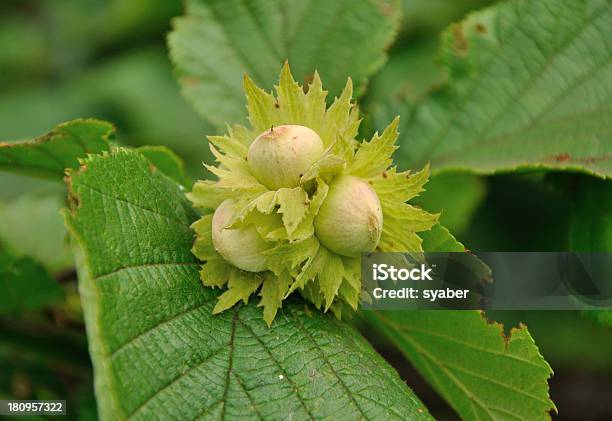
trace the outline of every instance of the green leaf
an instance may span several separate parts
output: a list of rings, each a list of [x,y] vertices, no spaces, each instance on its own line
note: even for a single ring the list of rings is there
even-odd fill
[[[483,283],[487,283],[492,281],[492,271],[486,264],[475,255],[469,252],[464,245],[460,242],[450,233],[448,229],[438,223],[429,230],[419,233],[423,240],[422,247],[425,252],[467,252],[461,259],[461,264],[470,269],[471,273],[476,277],[475,281]]]
[[[436,64],[435,59],[437,48],[437,36],[431,36],[414,39],[410,39],[409,48],[394,48],[390,54],[387,62],[382,69],[371,78],[363,105],[367,112],[371,113],[375,120],[374,127],[381,127],[397,116],[397,110],[389,105],[408,98],[415,100],[425,95],[434,85],[438,85],[444,81],[441,69]],[[404,0],[413,4],[414,0]]]
[[[284,61],[289,60],[297,79],[307,81],[313,78],[314,71],[318,70],[332,95],[339,95],[349,75],[363,87],[365,80],[385,62],[384,51],[394,36],[399,23],[400,9],[396,1],[347,0],[337,1],[310,0],[306,1],[293,0],[221,1],[188,0],[186,16],[174,20],[174,29],[169,38],[170,52],[186,97],[206,119],[221,127],[226,123],[245,120],[244,103],[240,82],[246,72],[261,86],[271,90],[278,69]],[[291,102],[290,94],[285,100]]]
[[[154,166],[181,185],[190,188],[192,183],[185,173],[185,168],[184,163],[180,157],[167,147],[163,146],[144,146],[137,149],[138,152],[146,157]]]
[[[303,303],[287,301],[269,329],[261,319],[261,310],[251,305],[244,305],[215,316],[211,314],[219,292],[202,286],[198,274],[199,264],[190,251],[193,241],[190,225],[197,217],[179,187],[163,173],[151,170],[148,162],[136,153],[118,149],[115,153],[87,158],[87,169],[72,173],[69,181],[73,207],[64,214],[79,251],[79,279],[95,375],[96,394],[101,418],[106,420],[163,418],[172,419],[218,418],[222,419],[292,417],[296,419],[329,418],[354,419],[430,419],[427,411],[396,374],[350,326],[316,311],[307,316]]]
[[[64,204],[60,197],[46,193],[23,194],[13,201],[0,201],[0,238],[15,254],[31,256],[53,273],[68,269],[73,266],[73,258],[69,246],[65,229],[59,211]],[[94,153],[110,150],[109,140],[114,136],[114,129],[109,123],[93,120],[76,120],[60,125],[51,132],[32,141],[10,143],[0,145],[0,168],[19,172],[24,171],[47,175],[52,178],[59,178],[64,175],[65,168],[78,168],[78,159],[85,158],[88,153]],[[185,186],[190,184],[185,174],[182,160],[167,148],[162,146],[144,146],[137,151],[145,156],[159,169]]]
[[[73,267],[73,259],[66,233],[60,213],[60,208],[64,205],[64,201],[59,195],[37,194],[25,194],[12,201],[0,201],[0,241],[17,256],[29,256],[41,264],[52,273],[57,273]]]
[[[79,164],[78,159],[92,153],[98,153],[109,149],[109,141],[114,137],[114,129],[112,125],[105,122],[90,119],[88,120],[76,120],[59,125],[49,133],[32,140],[16,142],[0,142],[0,170],[5,170],[26,173],[46,177],[59,178],[63,177],[66,168],[77,168]]]
[[[434,172],[452,169],[465,169],[480,173],[490,173],[522,167],[579,170],[602,176],[612,176],[612,144],[609,140],[612,127],[611,72],[612,3],[607,0],[570,1],[542,0],[538,1],[508,1],[471,15],[460,23],[452,26],[442,35],[441,59],[449,75],[447,84],[417,104],[408,102],[402,111],[401,144],[400,152],[408,165],[417,168],[430,161]]]
[[[420,171],[413,174],[409,171],[399,172],[394,167],[381,171],[368,181],[376,192],[380,200],[384,216],[383,230],[379,244],[378,249],[385,252],[400,251],[422,251],[422,238],[415,233],[428,230],[437,223],[439,215],[430,214],[422,209],[413,206],[405,202],[415,197],[424,190],[423,186],[427,182],[429,175],[429,166],[427,165]]]
[[[521,419],[536,420],[550,420],[549,410],[557,410],[548,395],[547,380],[553,371],[540,354],[525,325],[512,329],[509,336],[504,335],[503,325],[488,322],[481,313],[474,311],[389,311],[385,312],[364,312],[366,320],[376,329],[386,335],[411,362],[428,381],[448,402],[463,419],[484,420]]]
[[[62,288],[46,271],[42,266],[30,258],[26,257],[16,257],[9,253],[0,246],[0,288],[2,292],[0,296],[0,314],[4,315],[9,313],[38,310],[61,300],[64,294]]]
[[[449,231],[447,228],[438,223],[431,228],[430,230],[421,232],[420,235],[423,241],[422,247],[425,252],[462,252],[466,250],[464,245],[458,241],[456,239]]]
[[[429,382],[449,403],[463,419],[494,420],[512,418],[536,420],[549,418],[548,411],[556,409],[548,396],[547,380],[553,371],[540,354],[525,326],[512,330],[509,337],[504,336],[503,325],[489,323],[480,312],[472,311],[407,311],[377,312],[369,311],[363,313],[366,320],[399,348]],[[423,249],[427,252],[461,252],[466,250],[443,225],[437,224],[430,230],[419,233],[423,239]],[[492,272],[479,258],[473,256],[465,261],[478,276],[480,282],[490,282]]]
[[[330,152],[332,151],[327,151],[324,155],[309,168],[303,175],[300,180],[301,184],[318,177],[324,177],[329,174],[335,174],[343,172],[346,164],[345,160]]]
[[[200,272],[200,277],[204,285],[208,287],[223,287],[228,281],[232,273],[235,269],[232,265],[221,259],[211,259],[204,264]]]

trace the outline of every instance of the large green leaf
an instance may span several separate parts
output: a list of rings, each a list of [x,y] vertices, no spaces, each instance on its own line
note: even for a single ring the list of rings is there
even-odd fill
[[[421,233],[423,241],[422,247],[425,252],[462,252],[466,250],[465,246],[454,237],[447,228],[438,223],[429,230]]]
[[[321,0],[216,0],[212,1],[188,0],[187,15],[174,21],[175,29],[169,38],[170,52],[186,97],[206,119],[218,126],[243,121],[246,116],[241,82],[244,74],[248,74],[260,86],[271,89],[282,63],[288,59],[296,79],[308,81],[317,69],[332,95],[339,95],[349,75],[362,86],[368,76],[380,67],[385,59],[384,51],[398,28],[400,9],[396,1],[354,0],[329,1]]]
[[[441,58],[449,74],[448,83],[421,102],[409,102],[400,113],[404,119],[400,130],[403,147],[400,151],[411,167],[418,168],[430,161],[434,172],[447,169],[466,169],[481,173],[515,169],[522,166],[580,170],[603,176],[612,176],[612,142],[610,138],[612,127],[612,49],[609,41],[612,37],[612,3],[608,0],[564,0],[514,1],[500,4],[470,16],[459,24],[453,25],[443,34]]]
[[[331,418],[344,419],[430,419],[427,411],[396,374],[350,326],[296,302],[286,303],[270,329],[262,319],[261,310],[249,304],[215,316],[211,314],[219,291],[201,286],[198,274],[199,264],[190,251],[194,237],[189,225],[197,218],[178,185],[162,173],[151,169],[147,160],[137,153],[120,150],[110,154],[88,158],[85,168],[72,173],[69,182],[73,207],[65,212],[66,220],[78,246],[80,286],[95,373],[96,390],[101,419],[192,419],[196,418],[297,419]]]
[[[61,178],[66,168],[76,168],[78,164],[78,159],[90,153],[98,153],[109,149],[109,141],[114,135],[114,129],[111,124],[104,122],[91,119],[87,120],[76,120],[59,125],[49,133],[32,140],[17,142],[0,142],[0,170],[4,170],[27,173],[46,177]]]
[[[37,310],[60,300],[63,296],[63,289],[45,270],[42,266],[30,258],[26,257],[17,257],[6,251],[0,245],[0,291],[0,315],[15,312]]]
[[[366,319],[373,327],[387,336],[406,356],[435,389],[444,397],[463,419],[476,420],[545,420],[550,418],[548,411],[556,409],[548,395],[547,379],[553,371],[540,354],[525,326],[513,329],[508,337],[504,335],[503,326],[488,322],[481,313],[474,311],[441,311],[406,311],[364,312]]]

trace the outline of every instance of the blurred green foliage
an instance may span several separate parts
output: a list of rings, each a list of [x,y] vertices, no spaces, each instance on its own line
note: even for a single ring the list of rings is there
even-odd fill
[[[180,1],[170,0],[162,2],[150,0],[109,1],[93,0],[29,0],[2,2],[0,14],[9,25],[0,24],[0,83],[3,93],[0,97],[0,139],[17,139],[36,136],[47,131],[61,122],[85,116],[111,121],[117,126],[120,143],[131,145],[161,144],[170,146],[184,156],[194,173],[199,171],[201,160],[210,157],[204,136],[210,132],[210,126],[198,116],[181,97],[166,53],[165,36],[170,27],[170,19],[182,12]]]
[[[22,256],[30,256],[42,264],[52,273],[56,273],[73,268],[73,258],[69,246],[62,219],[58,211],[63,204],[60,195],[37,195],[29,193],[21,195],[15,200],[0,203],[0,220],[4,223],[0,224],[0,241],[11,246],[13,253]]]

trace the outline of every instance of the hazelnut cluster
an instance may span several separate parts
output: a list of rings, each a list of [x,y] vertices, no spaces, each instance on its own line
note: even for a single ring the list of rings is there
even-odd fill
[[[360,121],[357,108],[352,102],[352,85],[350,79],[340,97],[327,108],[326,93],[316,72],[306,93],[293,79],[287,63],[282,69],[276,96],[261,90],[246,76],[244,82],[250,126],[229,126],[227,135],[208,137],[218,165],[207,167],[218,179],[198,181],[188,195],[194,206],[202,210],[203,216],[193,226],[197,235],[193,251],[202,262],[201,278],[205,286],[227,288],[220,296],[214,312],[221,312],[259,292],[266,322],[271,324],[283,300],[296,291],[321,310],[331,310],[339,317],[348,308],[357,309],[360,295],[360,255],[374,250],[421,252],[421,241],[416,232],[430,229],[438,217],[405,202],[421,192],[428,177],[427,168],[415,173],[398,171],[392,165],[391,155],[396,148],[398,118],[369,141],[356,141]]]

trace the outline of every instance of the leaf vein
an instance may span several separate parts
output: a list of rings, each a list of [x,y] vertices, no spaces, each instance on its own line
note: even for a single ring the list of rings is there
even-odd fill
[[[188,368],[186,371],[181,373],[168,382],[168,383],[161,388],[157,390],[150,396],[144,401],[134,410],[126,417],[127,421],[131,419],[150,402],[157,396],[190,373],[203,365],[219,354],[227,348],[222,347],[212,352],[204,358]]]
[[[223,406],[221,411],[220,418],[221,421],[225,420],[225,415],[227,404],[227,399],[229,390],[230,380],[230,376],[232,372],[233,364],[234,350],[235,344],[234,344],[237,320],[238,320],[238,307],[235,307],[231,325],[231,332],[229,346],[228,367],[225,382],[222,400],[221,401]]]
[[[163,262],[159,263],[150,263],[130,265],[120,267],[104,274],[99,275],[93,278],[92,281],[98,281],[107,277],[114,275],[119,272],[126,270],[130,270],[142,268],[164,267],[181,266],[199,266],[200,264],[196,262]]]
[[[543,65],[530,79],[529,83],[526,84],[526,88],[530,87],[533,82],[547,69],[557,56],[567,49],[572,44],[574,39],[584,31],[593,20],[605,7],[602,8],[593,13],[585,20],[584,24],[573,33],[566,42],[559,46],[550,56]],[[445,138],[460,112],[464,110],[464,107],[456,107],[452,114],[447,121],[442,131],[431,141],[427,151],[423,156],[429,156],[441,141]],[[505,43],[502,43],[496,53],[487,63],[480,74],[486,74],[491,66],[494,64],[504,50]],[[469,93],[462,102],[464,104],[470,101],[476,92],[481,80],[476,78],[470,87]],[[520,24],[518,24],[512,28],[512,36],[521,29]],[[509,100],[503,109],[512,102]],[[495,118],[490,120],[493,123],[497,121]]]
[[[94,192],[102,196],[121,202],[125,203],[131,206],[161,217],[169,221],[177,224],[187,228],[191,230],[188,224],[181,220],[174,218],[173,216],[167,215],[153,209],[150,209],[141,205],[131,202],[130,201],[104,192],[90,185],[80,182],[79,185],[89,189]]]
[[[452,342],[480,351],[507,358],[513,359],[532,366],[546,371],[546,368],[531,361],[519,357],[515,355],[504,352],[495,351],[490,349],[477,346],[468,342],[462,341],[456,338],[436,332],[417,329],[411,327],[401,326],[385,317],[384,318],[378,314],[376,315],[387,324],[392,326],[399,331],[403,331],[419,333],[432,336]]]
[[[280,363],[274,356],[259,336],[258,337],[249,325],[248,325],[238,317],[238,320],[243,326],[260,345],[265,351],[268,355],[274,364],[277,366],[289,383],[299,401],[311,420],[315,420],[316,419],[311,412],[302,396],[300,394],[296,385],[283,367]]]
[[[168,319],[163,320],[150,328],[129,339],[128,341],[122,344],[110,353],[106,358],[111,358],[115,357],[118,353],[127,347],[132,344],[140,338],[150,333],[160,327],[166,324],[170,323],[179,318],[196,311],[213,302],[217,299],[207,300],[199,304],[195,307],[188,308],[188,309],[176,314],[172,317]]]
[[[295,321],[298,327],[310,341],[321,357],[324,362],[330,369],[333,374],[336,378],[348,397],[350,402],[353,404],[364,419],[368,418],[363,410],[357,402],[352,394],[350,390],[344,381],[339,375],[325,353],[321,348],[312,335],[305,327],[299,317],[295,316],[295,315],[289,308],[289,312]]]

